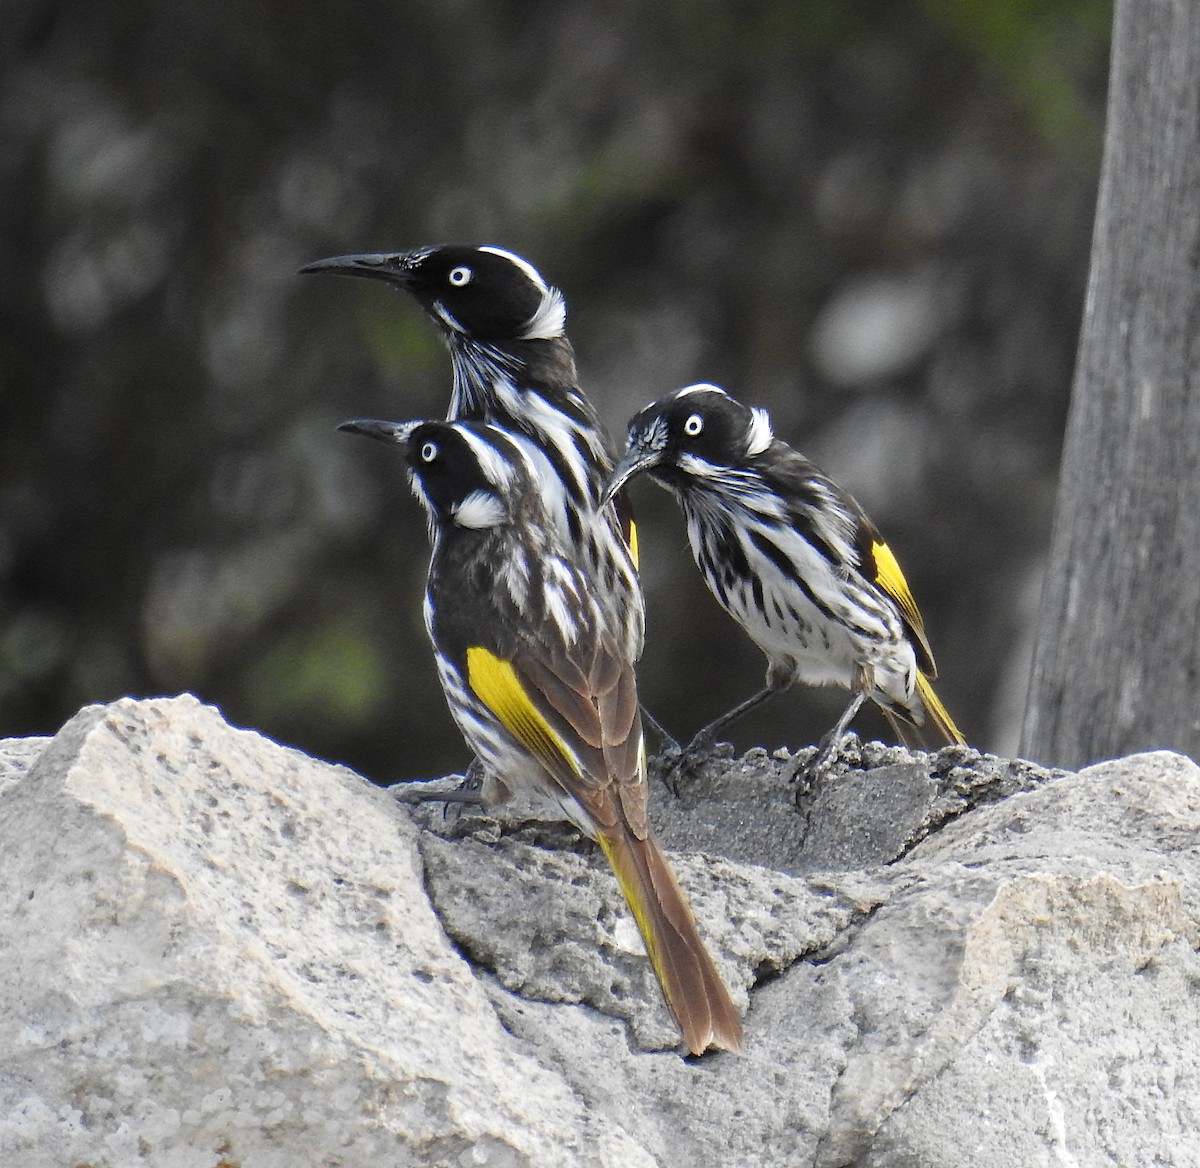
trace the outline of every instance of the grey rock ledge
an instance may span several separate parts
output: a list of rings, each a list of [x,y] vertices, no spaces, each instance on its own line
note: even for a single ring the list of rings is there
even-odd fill
[[[85,708],[53,738],[0,743],[0,889],[0,1165],[16,1168],[461,1166],[686,1165],[967,1168],[1200,1164],[1199,768],[1182,756],[1154,752],[1063,775],[958,749],[927,757],[865,743],[832,778],[793,803],[798,758],[761,752],[709,764],[678,801],[655,791],[657,823],[713,949],[747,1014],[747,1053],[684,1060],[613,881],[587,841],[518,807],[494,816],[405,807],[358,776],[224,723],[218,712],[188,696]]]

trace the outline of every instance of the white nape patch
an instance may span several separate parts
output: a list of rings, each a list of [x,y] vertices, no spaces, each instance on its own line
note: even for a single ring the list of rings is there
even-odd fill
[[[687,396],[700,393],[716,393],[722,396],[728,397],[728,393],[720,387],[711,383],[697,383],[685,387],[677,391],[674,396],[678,399]]]
[[[553,339],[562,336],[565,330],[566,308],[564,299],[558,289],[548,288],[543,293],[541,302],[537,310],[527,323],[525,330],[520,336],[521,340]]]
[[[453,316],[446,309],[441,301],[434,301],[433,306],[434,311],[439,318],[451,329],[456,332],[465,334],[466,331]]]
[[[483,490],[475,490],[452,509],[454,522],[460,527],[475,529],[484,529],[496,526],[506,521],[508,517],[507,510],[501,499],[491,492]]]
[[[755,456],[765,451],[770,445],[774,437],[769,415],[763,407],[753,407],[751,411],[751,419],[749,427],[746,453],[750,456]]]
[[[504,258],[524,273],[527,277],[540,291],[541,299],[538,308],[526,324],[525,330],[519,337],[523,340],[550,339],[561,337],[565,331],[566,308],[563,296],[557,289],[550,287],[538,271],[525,259],[505,249],[494,246],[482,246],[478,250]]]
[[[506,259],[521,270],[544,294],[550,290],[545,280],[535,268],[526,260],[508,250],[495,246],[480,246],[479,251],[495,255]]]

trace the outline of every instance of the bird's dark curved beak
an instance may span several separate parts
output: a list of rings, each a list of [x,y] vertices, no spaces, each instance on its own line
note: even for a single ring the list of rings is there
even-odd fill
[[[381,280],[403,286],[407,285],[413,281],[413,265],[410,253],[362,253],[332,257],[315,261],[299,269],[300,274],[327,273]]]
[[[337,430],[403,445],[420,422],[393,422],[371,419],[357,419],[344,422],[337,426]]]
[[[634,476],[662,462],[664,454],[660,451],[631,447],[614,467],[604,486],[601,497],[602,506],[608,504],[622,487]]]

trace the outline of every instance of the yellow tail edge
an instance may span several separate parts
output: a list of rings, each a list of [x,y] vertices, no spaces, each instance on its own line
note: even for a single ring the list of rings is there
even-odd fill
[[[930,681],[924,673],[918,673],[916,688],[925,712],[924,722],[918,725],[905,711],[880,704],[881,708],[901,743],[909,749],[932,752],[946,745],[966,745],[966,740],[935,692]]]
[[[668,1007],[689,1050],[698,1056],[711,1045],[740,1052],[743,1038],[742,1021],[711,956],[701,938],[689,904],[665,857],[651,836],[641,841],[619,828],[614,832],[598,831],[597,838],[637,924]]]

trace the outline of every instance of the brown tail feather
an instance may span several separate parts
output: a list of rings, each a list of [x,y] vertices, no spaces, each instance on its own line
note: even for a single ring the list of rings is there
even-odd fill
[[[711,1045],[741,1051],[743,1023],[699,933],[692,911],[664,855],[652,837],[638,839],[623,824],[598,832],[598,839],[637,923],[668,1006],[679,1027],[685,1044],[693,1054],[700,1054]]]
[[[965,739],[936,694],[929,680],[924,673],[918,673],[917,690],[925,716],[923,724],[919,725],[907,718],[898,710],[880,706],[903,746],[913,750],[933,751],[950,744],[965,744]]]

